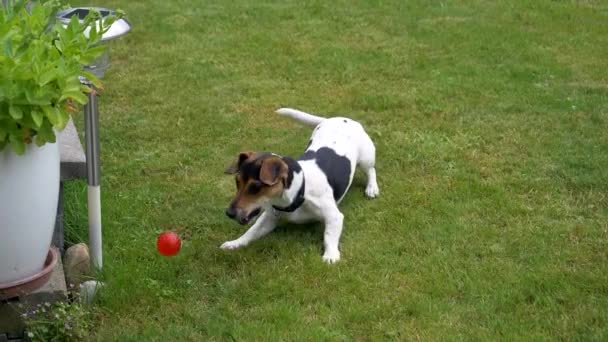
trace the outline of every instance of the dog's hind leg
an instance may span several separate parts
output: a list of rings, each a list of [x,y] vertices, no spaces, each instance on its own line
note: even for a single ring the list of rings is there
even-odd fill
[[[333,205],[328,205],[324,210],[325,231],[324,234],[324,249],[323,260],[329,264],[334,264],[340,260],[339,242],[343,227],[343,214],[338,209],[334,201],[329,201],[327,203]]]
[[[365,191],[366,196],[371,199],[376,197],[380,194],[379,188],[377,183],[375,165],[375,147],[373,143],[366,133],[364,138],[359,149],[359,155],[358,164],[367,175],[367,185]]]

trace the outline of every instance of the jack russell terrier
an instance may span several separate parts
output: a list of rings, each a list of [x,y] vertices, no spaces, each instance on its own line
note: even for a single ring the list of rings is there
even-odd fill
[[[323,118],[289,108],[280,108],[277,113],[294,119],[304,124],[315,127],[304,155],[297,160],[271,153],[242,152],[235,163],[227,169],[226,173],[235,175],[237,192],[225,214],[245,226],[262,213],[253,226],[236,240],[228,241],[220,246],[225,250],[231,250],[243,247],[271,232],[281,218],[294,223],[303,223],[313,221],[323,221],[325,225],[323,261],[331,264],[340,260],[339,241],[343,226],[343,215],[337,207],[351,185],[357,164],[367,174],[367,184],[365,193],[368,198],[376,198],[379,194],[379,188],[376,180],[375,161],[375,146],[361,124],[350,119],[341,117]]]

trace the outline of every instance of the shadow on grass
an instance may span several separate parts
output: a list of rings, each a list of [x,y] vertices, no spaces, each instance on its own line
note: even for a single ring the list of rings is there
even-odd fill
[[[309,240],[310,241],[316,241],[322,238],[324,230],[324,226],[322,222],[318,222],[302,224],[298,224],[282,222],[271,234],[275,235],[276,239],[293,241],[301,244],[306,241],[307,244]]]

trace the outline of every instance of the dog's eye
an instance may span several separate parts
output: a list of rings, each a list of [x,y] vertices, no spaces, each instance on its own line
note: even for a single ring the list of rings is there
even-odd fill
[[[253,182],[249,185],[248,190],[249,194],[256,194],[261,190],[262,186],[260,182],[256,181],[257,182]]]

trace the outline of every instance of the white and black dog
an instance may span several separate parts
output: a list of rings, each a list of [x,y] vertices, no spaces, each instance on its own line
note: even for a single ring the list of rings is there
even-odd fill
[[[364,193],[371,199],[379,195],[375,166],[375,146],[361,124],[350,119],[341,117],[323,118],[289,108],[283,108],[276,111],[315,128],[304,155],[297,160],[271,153],[244,152],[239,154],[237,161],[225,171],[236,176],[237,194],[226,211],[227,215],[245,226],[262,213],[253,226],[237,239],[223,243],[221,249],[229,250],[241,248],[271,232],[282,217],[290,222],[299,223],[314,221],[321,221],[325,223],[323,260],[328,263],[334,263],[340,260],[339,241],[343,226],[343,215],[338,208],[338,204],[343,198],[352,183],[356,165],[360,166],[367,175],[367,185]]]

